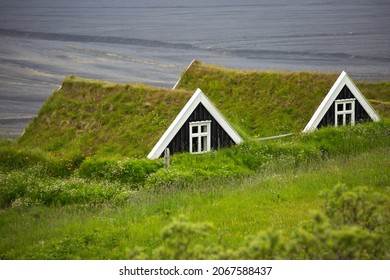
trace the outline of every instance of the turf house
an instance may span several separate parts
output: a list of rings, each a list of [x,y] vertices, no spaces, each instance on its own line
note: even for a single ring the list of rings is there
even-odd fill
[[[185,152],[198,154],[231,146],[243,142],[285,134],[307,132],[328,125],[332,126],[379,120],[379,115],[387,118],[390,111],[388,96],[389,83],[383,82],[360,82],[355,85],[344,71],[339,77],[333,73],[299,72],[272,72],[228,69],[195,61],[183,72],[174,89],[153,87],[140,84],[121,84],[85,79],[73,76],[68,77],[62,82],[62,87],[49,97],[37,116],[34,118],[18,141],[21,146],[40,149],[60,158],[71,151],[76,156],[88,157],[143,158],[155,159],[162,156],[165,149],[169,147],[171,154]],[[358,87],[366,94],[364,98]]]
[[[335,125],[333,126],[348,125],[354,125],[357,123],[369,121],[379,121],[380,119],[378,115],[363,95],[359,90],[345,71],[343,71],[322,102],[302,132],[309,132],[317,128],[324,126]]]
[[[194,94],[177,116],[173,122],[148,155],[148,159],[157,159],[167,147],[171,153],[182,152],[186,151],[195,154],[203,153],[241,143],[243,140],[221,114],[201,90],[198,88]]]

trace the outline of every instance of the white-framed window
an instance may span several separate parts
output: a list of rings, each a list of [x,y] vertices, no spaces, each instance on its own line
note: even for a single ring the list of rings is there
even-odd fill
[[[354,125],[355,123],[355,100],[357,100],[353,98],[351,99],[347,99],[335,100],[335,125],[336,127],[342,125]]]
[[[190,148],[189,146],[190,153],[195,154],[199,154],[207,152],[211,150],[211,121],[199,121],[197,122],[190,122],[190,131],[189,135],[190,139]]]

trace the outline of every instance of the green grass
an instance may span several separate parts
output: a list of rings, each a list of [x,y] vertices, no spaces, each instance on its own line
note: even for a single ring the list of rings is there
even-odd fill
[[[170,174],[160,169],[147,178],[143,187],[135,191],[132,185],[110,179],[80,178],[77,168],[70,176],[54,177],[31,164],[24,168],[3,166],[0,171],[2,198],[7,188],[13,189],[19,185],[18,193],[8,204],[4,204],[0,214],[0,258],[11,259],[114,259],[133,258],[140,249],[146,258],[152,258],[155,250],[163,245],[161,232],[174,218],[184,215],[192,222],[210,223],[214,226],[202,244],[211,246],[217,244],[225,249],[237,250],[249,238],[264,230],[282,231],[284,236],[289,236],[296,231],[301,222],[310,219],[312,212],[320,210],[323,204],[322,192],[331,189],[341,181],[351,187],[366,185],[385,196],[389,195],[390,170],[389,127],[387,123],[372,123],[351,128],[325,129],[309,135],[300,135],[276,141],[254,142],[196,157],[184,154],[173,156]],[[147,184],[148,180],[160,178],[160,184]],[[224,172],[218,172],[214,167],[224,163]],[[252,154],[262,159],[258,161]]]
[[[369,185],[381,192],[389,193],[390,170],[389,149],[384,149],[349,158],[342,157],[325,161],[319,165],[306,168],[278,173],[262,174],[247,179],[221,185],[217,183],[185,189],[154,191],[146,191],[135,194],[127,204],[119,206],[108,203],[97,207],[87,206],[48,207],[44,206],[20,207],[5,210],[1,215],[1,250],[3,258],[12,259],[34,258],[89,259],[127,258],[127,251],[141,246],[148,254],[161,244],[160,230],[169,223],[173,217],[184,214],[193,222],[211,222],[215,228],[209,242],[213,243],[218,242],[224,247],[233,249],[238,247],[244,240],[262,230],[270,228],[282,230],[287,234],[291,233],[299,223],[310,218],[311,211],[319,210],[323,202],[319,195],[323,191],[331,188],[339,182],[346,182],[350,185]],[[378,169],[379,164],[384,168]]]

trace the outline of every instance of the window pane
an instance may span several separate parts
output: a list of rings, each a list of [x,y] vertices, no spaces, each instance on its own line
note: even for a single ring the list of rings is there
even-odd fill
[[[351,114],[347,114],[345,115],[346,117],[346,125],[350,125],[351,124],[351,120],[352,118]]]
[[[203,132],[207,132],[207,125],[203,125],[202,124],[201,129],[202,134]]]
[[[337,125],[343,125],[343,115],[337,115]]]
[[[207,136],[202,136],[201,139],[201,152],[207,151]]]
[[[199,138],[197,137],[193,137],[192,140],[192,152],[195,153],[199,152],[198,148],[198,144]]]
[[[352,104],[350,103],[346,103],[346,110],[351,110],[352,108]]]
[[[343,111],[344,110],[343,107],[344,104],[337,104],[337,111]]]
[[[192,126],[192,133],[198,133],[198,126]]]

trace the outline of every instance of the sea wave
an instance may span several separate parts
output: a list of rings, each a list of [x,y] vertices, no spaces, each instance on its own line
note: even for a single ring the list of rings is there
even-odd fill
[[[198,51],[216,53],[230,56],[243,57],[251,59],[269,59],[298,60],[315,60],[319,61],[323,60],[342,59],[364,59],[372,61],[390,62],[390,57],[386,56],[373,54],[368,56],[364,56],[351,53],[339,52],[316,52],[288,50],[250,49],[240,49],[222,48],[215,46],[204,46],[186,43],[180,43],[134,38],[107,36],[87,35],[45,32],[27,31],[0,28],[0,37],[4,36],[31,39],[42,40],[66,42],[89,43],[97,43],[140,46],[154,48],[163,48]],[[314,35],[299,35],[305,37],[318,36],[322,37],[333,36],[342,37],[348,36],[365,35],[361,33],[326,33]],[[291,38],[293,35],[282,36],[278,38]],[[105,56],[115,59],[112,54],[108,53]],[[150,64],[153,62],[147,61],[143,63]],[[166,65],[163,67],[172,67]]]
[[[162,41],[134,38],[119,37],[109,36],[85,35],[74,34],[54,33],[47,32],[25,31],[18,30],[12,29],[8,29],[0,28],[0,36],[4,36],[20,38],[43,40],[53,41],[72,42],[95,43],[115,44],[134,45],[145,47],[162,48],[169,48],[189,50],[199,50],[200,48],[193,45],[192,44],[167,42]]]

